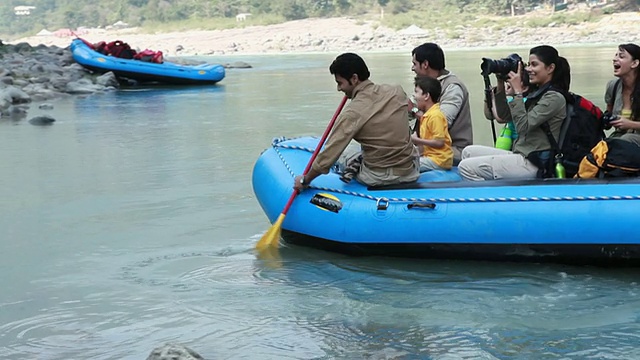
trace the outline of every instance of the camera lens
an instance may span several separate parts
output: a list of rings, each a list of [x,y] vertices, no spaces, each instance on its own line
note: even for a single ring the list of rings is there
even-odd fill
[[[496,74],[505,76],[512,71],[517,72],[519,63],[522,61],[520,56],[517,54],[511,54],[505,58],[497,60],[493,60],[489,58],[482,58],[481,69],[483,75]]]

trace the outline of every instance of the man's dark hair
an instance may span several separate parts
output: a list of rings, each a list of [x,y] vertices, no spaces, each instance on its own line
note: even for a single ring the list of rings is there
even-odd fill
[[[423,63],[424,61],[428,61],[430,67],[435,70],[440,71],[445,69],[445,58],[443,50],[437,44],[433,43],[425,43],[420,45],[412,50],[412,55],[414,55],[416,59],[419,63]]]
[[[367,66],[362,58],[356,54],[352,53],[344,53],[335,58],[329,68],[329,70],[332,75],[337,75],[348,80],[351,86],[351,78],[353,74],[357,75],[360,81],[368,80],[370,73]]]
[[[422,90],[423,93],[428,93],[434,103],[439,101],[442,89],[440,82],[436,79],[428,76],[419,76],[415,78],[414,85]]]

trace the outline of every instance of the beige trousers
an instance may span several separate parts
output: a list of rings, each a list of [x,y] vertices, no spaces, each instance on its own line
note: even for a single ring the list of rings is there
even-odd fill
[[[522,155],[509,151],[481,145],[472,145],[465,147],[462,153],[462,159],[458,166],[459,173],[464,179],[474,181],[505,179],[535,179],[537,176],[538,168]]]
[[[414,150],[414,171],[409,174],[396,174],[392,168],[389,168],[382,171],[379,170],[375,171],[366,167],[365,163],[362,163],[356,177],[359,182],[368,186],[379,186],[413,182],[419,178],[420,158],[416,148]],[[342,170],[352,161],[359,157],[361,154],[360,146],[352,142],[343,152],[337,162],[338,169]]]
[[[420,172],[426,172],[432,170],[446,170],[441,167],[430,158],[425,156],[421,156],[420,159]]]

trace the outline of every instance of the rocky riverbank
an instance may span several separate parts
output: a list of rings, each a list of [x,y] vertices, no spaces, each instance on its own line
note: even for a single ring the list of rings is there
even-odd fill
[[[567,44],[615,44],[640,41],[640,15],[636,12],[603,16],[599,21],[585,22],[573,25],[549,23],[544,27],[529,27],[530,17],[522,17],[522,26],[502,26],[491,24],[484,27],[460,26],[445,30],[439,28],[424,30],[414,26],[398,31],[382,26],[373,21],[358,21],[348,18],[307,19],[266,26],[249,26],[232,29],[207,31],[195,30],[151,34],[143,33],[140,29],[134,28],[111,30],[89,30],[81,36],[90,42],[123,40],[139,50],[147,48],[161,51],[170,56],[285,53],[322,52],[410,51],[414,47],[424,42],[430,41],[439,43],[446,51],[451,49],[481,47],[517,47],[541,44],[560,46]],[[118,89],[119,83],[113,74],[97,75],[92,74],[74,62],[68,47],[73,37],[36,36],[15,40],[0,47],[0,117],[15,117],[26,116],[29,101],[41,102],[73,94],[87,94]],[[245,63],[231,63],[226,67],[251,67]]]
[[[396,30],[383,26],[377,21],[365,21],[348,18],[307,19],[266,26],[250,26],[221,30],[189,30],[178,32],[144,33],[142,29],[134,28],[110,30],[89,29],[82,37],[92,42],[118,40],[128,42],[134,48],[160,50],[166,55],[213,55],[321,52],[408,51],[421,43],[429,41],[441,44],[445,50],[478,47],[518,47],[545,43],[557,46],[572,44],[640,42],[640,16],[637,12],[606,14],[597,21],[563,24],[548,22],[544,27],[534,26],[535,22],[548,18],[548,14],[527,15],[511,18],[507,24],[504,18],[497,18],[483,26],[472,23],[450,27],[443,26],[430,29],[423,29],[413,26],[400,30]],[[66,47],[72,38],[49,36],[34,36],[13,41]]]
[[[39,107],[44,109],[52,107],[47,101],[66,96],[116,90],[120,85],[113,73],[107,73],[103,75],[93,75],[74,61],[69,50],[61,47],[40,45],[33,47],[25,42],[14,45],[0,44],[0,117],[20,118],[26,116],[29,108],[29,103],[33,101],[40,102]],[[33,121],[32,124],[44,124],[48,121]]]
[[[115,90],[120,87],[120,83],[114,74],[110,72],[103,74],[94,74],[75,62],[68,47],[63,48],[56,45],[48,45],[41,44],[34,47],[25,41],[14,45],[0,43],[0,118],[10,118],[19,119],[27,116],[30,102],[38,102],[41,109],[49,109],[54,106],[46,101],[66,96],[75,95],[84,95]],[[48,118],[34,118],[29,121],[35,125],[47,125],[53,123],[56,119]],[[252,66],[244,62],[236,62],[224,65],[228,68],[247,68]],[[194,63],[193,61],[183,61],[176,57],[177,62]]]

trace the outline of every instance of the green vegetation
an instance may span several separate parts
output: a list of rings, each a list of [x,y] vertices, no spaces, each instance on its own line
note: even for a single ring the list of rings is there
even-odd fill
[[[511,15],[524,13],[539,9],[551,9],[553,4],[560,4],[563,0],[1,0],[0,5],[0,35],[15,37],[28,34],[32,35],[44,28],[53,31],[60,28],[105,27],[119,21],[151,31],[164,31],[188,29],[218,29],[279,23],[284,21],[316,17],[351,16],[361,21],[375,20],[381,24],[398,29],[414,24],[426,29],[439,27],[446,30],[453,39],[457,35],[456,26],[465,26],[481,27],[494,25],[498,28],[519,23]],[[526,23],[528,27],[547,26],[552,23],[571,24],[594,20],[598,17],[588,10],[581,12],[558,12],[550,17],[550,11],[536,10],[545,14]],[[609,0],[606,12],[637,7],[638,0]],[[15,15],[15,6],[34,6],[29,15]],[[586,9],[588,4],[593,4],[595,0],[568,0],[570,6],[581,5]],[[251,13],[244,21],[236,21],[236,14]]]

